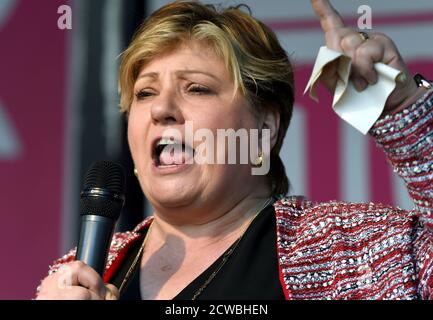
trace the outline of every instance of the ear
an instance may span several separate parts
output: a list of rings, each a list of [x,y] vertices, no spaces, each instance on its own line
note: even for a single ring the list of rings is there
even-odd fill
[[[270,131],[270,149],[272,150],[275,145],[276,144],[279,130],[280,122],[280,114],[273,108],[266,108],[265,114],[263,116],[261,120],[261,129],[269,129]]]

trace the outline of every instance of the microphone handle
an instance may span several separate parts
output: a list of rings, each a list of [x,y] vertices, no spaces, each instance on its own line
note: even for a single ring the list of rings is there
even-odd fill
[[[106,217],[94,215],[82,215],[80,237],[77,249],[76,260],[82,261],[91,267],[102,277],[105,269],[105,266],[112,237],[114,230],[115,222],[113,219]]]

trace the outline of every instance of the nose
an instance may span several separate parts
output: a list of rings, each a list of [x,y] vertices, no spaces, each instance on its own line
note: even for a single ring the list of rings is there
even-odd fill
[[[169,124],[181,124],[185,121],[180,107],[177,101],[175,94],[171,91],[166,91],[161,93],[151,106],[151,114],[152,120],[154,124],[160,124],[164,125]]]

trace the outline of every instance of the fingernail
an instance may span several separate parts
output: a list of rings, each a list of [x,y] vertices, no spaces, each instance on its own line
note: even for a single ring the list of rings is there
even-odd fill
[[[117,297],[113,294],[109,293],[106,298],[106,300],[117,300]]]
[[[378,79],[376,78],[374,78],[369,81],[369,85],[375,85],[377,83]]]
[[[105,288],[106,292],[105,297],[106,300],[118,300],[119,298],[118,294],[118,290],[113,286],[111,285],[107,285],[106,283]]]
[[[396,80],[398,81],[396,82],[404,83],[407,79],[407,75],[404,73],[400,73],[402,74],[399,74]]]
[[[363,91],[367,86],[367,82],[363,81],[365,80],[359,79],[354,79],[354,83],[355,89],[359,92]]]

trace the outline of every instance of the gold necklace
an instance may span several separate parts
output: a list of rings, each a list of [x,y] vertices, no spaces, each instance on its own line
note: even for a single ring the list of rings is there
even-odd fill
[[[128,281],[138,262],[141,256],[143,251],[149,235],[152,227],[153,225],[153,221],[152,221],[147,231],[141,246],[134,260],[124,278],[119,289],[119,295],[121,295],[124,288],[124,286]]]
[[[253,217],[247,225],[241,235],[224,254],[221,262],[214,272],[209,276],[203,284],[194,294],[191,300],[195,300],[206,288],[226,263],[229,259],[237,247],[239,243],[252,223],[256,218],[260,212],[268,206],[274,197],[270,197],[256,212]],[[141,257],[143,251],[152,227],[153,223],[152,222],[146,234],[138,253],[137,254],[126,275],[125,276],[119,289],[120,294],[121,294],[125,284],[126,284],[135,268],[136,265]]]
[[[216,269],[207,279],[204,283],[194,294],[191,300],[196,300],[197,297],[202,294],[202,293],[223,267],[229,259],[235,250],[248,229],[252,223],[256,218],[261,211],[269,205],[272,200],[272,197],[266,201],[254,215],[253,219],[250,220],[250,221],[244,230],[241,235],[229,249],[223,256],[222,260],[218,267]]]

